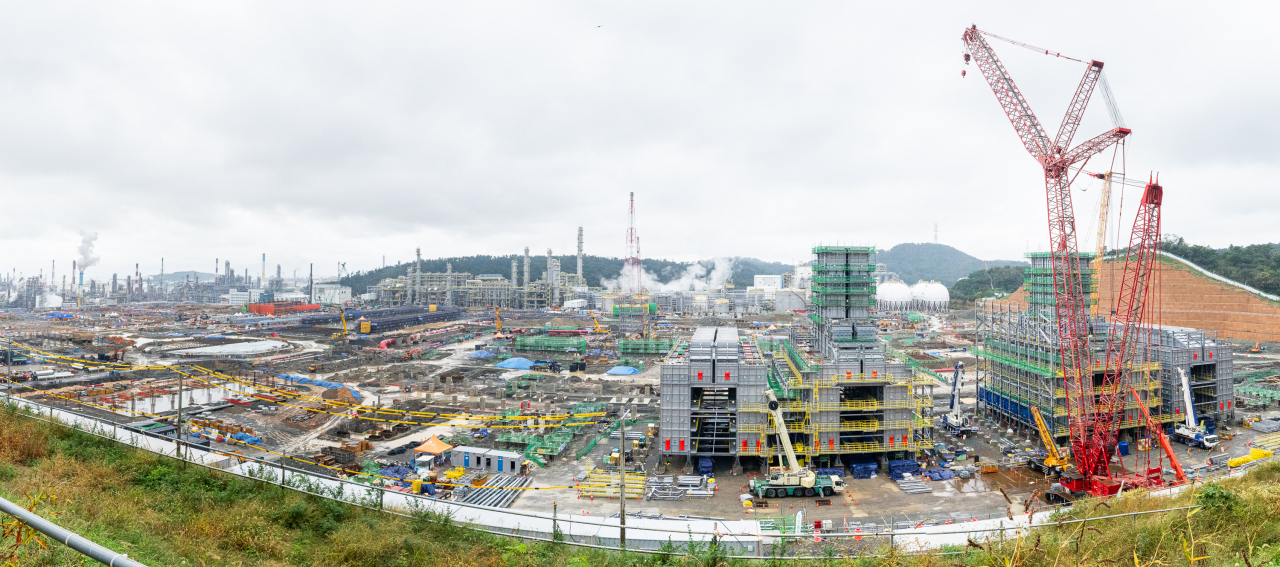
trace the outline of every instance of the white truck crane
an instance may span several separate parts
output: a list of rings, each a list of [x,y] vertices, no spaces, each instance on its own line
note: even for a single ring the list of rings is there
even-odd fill
[[[779,440],[783,447],[788,466],[783,471],[771,472],[767,480],[750,480],[749,491],[757,496],[768,498],[796,496],[812,497],[816,495],[827,496],[843,493],[846,486],[838,475],[819,475],[811,469],[800,467],[796,458],[776,395],[770,390],[765,390],[768,406],[774,420]]]
[[[948,414],[943,415],[943,423],[946,430],[955,435],[970,435],[977,432],[977,428],[971,423],[969,418],[961,413],[959,405],[960,386],[963,380],[964,372],[964,362],[956,362],[954,369],[953,380]]]
[[[1179,374],[1182,386],[1185,409],[1185,422],[1174,427],[1173,438],[1182,443],[1194,447],[1211,450],[1221,442],[1216,435],[1208,433],[1204,427],[1197,423],[1189,380],[1186,372],[1181,368],[1175,367],[1175,371]]]

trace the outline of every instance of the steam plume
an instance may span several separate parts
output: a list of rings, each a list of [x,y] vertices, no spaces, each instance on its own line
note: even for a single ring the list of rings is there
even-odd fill
[[[91,233],[81,230],[81,242],[78,249],[79,255],[77,270],[83,271],[87,268],[99,263],[100,257],[94,254],[94,248],[98,235],[96,232]]]

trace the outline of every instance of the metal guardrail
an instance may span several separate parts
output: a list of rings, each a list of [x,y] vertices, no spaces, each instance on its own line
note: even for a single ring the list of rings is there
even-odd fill
[[[118,553],[65,529],[22,507],[4,498],[0,498],[0,511],[13,516],[34,529],[84,555],[100,563],[113,567],[147,567],[143,564],[129,558],[126,554]]]

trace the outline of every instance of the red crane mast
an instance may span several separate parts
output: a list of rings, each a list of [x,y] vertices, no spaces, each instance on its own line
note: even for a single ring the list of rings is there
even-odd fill
[[[1115,128],[1070,148],[1103,67],[1101,61],[1090,61],[1055,137],[1050,139],[1009,73],[985,39],[983,32],[973,26],[964,31],[962,39],[972,57],[1027,150],[1043,168],[1046,194],[1056,321],[1073,457],[1077,468],[1085,478],[1101,473],[1107,475],[1109,455],[1103,448],[1093,446],[1098,414],[1092,370],[1092,352],[1089,344],[1088,311],[1081,276],[1082,265],[1078,255],[1076,229],[1068,174],[1071,166],[1080,164],[1124,138],[1132,132],[1126,128]]]
[[[1098,396],[1098,413],[1089,449],[1100,452],[1094,459],[1109,457],[1116,445],[1119,422],[1117,418],[1124,410],[1124,402],[1131,392],[1153,434],[1157,436],[1180,481],[1185,480],[1185,475],[1160,426],[1147,414],[1144,401],[1130,383],[1129,378],[1135,369],[1145,373],[1148,369],[1134,365],[1145,359],[1137,354],[1147,346],[1140,342],[1140,329],[1150,323],[1147,311],[1154,289],[1151,282],[1160,239],[1160,225],[1163,188],[1155,181],[1149,181],[1145,188],[1134,222],[1107,344],[1101,389]],[[1126,478],[1124,485],[1151,486],[1161,484],[1161,468],[1148,469],[1135,478]],[[1113,494],[1120,484],[1096,479],[1089,487],[1092,493]],[[1109,473],[1109,469],[1095,474]],[[1145,340],[1150,341],[1150,333]]]

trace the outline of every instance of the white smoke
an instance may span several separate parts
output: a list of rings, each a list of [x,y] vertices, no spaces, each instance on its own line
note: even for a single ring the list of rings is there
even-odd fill
[[[734,271],[735,259],[723,257],[696,262],[691,265],[679,276],[665,283],[660,282],[649,271],[641,271],[641,283],[645,290],[652,292],[689,291],[702,291],[721,286],[730,280]],[[634,267],[624,266],[618,278],[601,280],[601,284],[606,290],[613,291],[617,290],[630,291],[626,283],[635,281]]]
[[[79,255],[77,269],[83,271],[87,268],[96,265],[100,261],[100,257],[94,254],[94,248],[98,235],[96,232],[90,233],[80,230],[81,242],[78,249]]]

